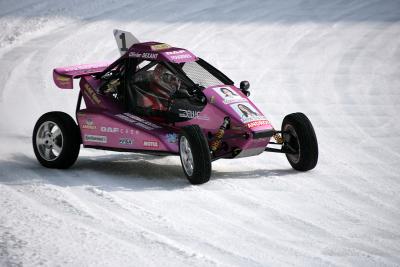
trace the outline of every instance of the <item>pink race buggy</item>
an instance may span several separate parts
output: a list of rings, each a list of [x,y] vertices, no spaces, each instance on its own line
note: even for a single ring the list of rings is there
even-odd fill
[[[293,168],[300,171],[305,171],[315,168],[318,158],[318,144],[312,124],[304,114],[300,113],[289,114],[284,118],[281,130],[276,130],[249,98],[249,82],[241,81],[239,88],[235,87],[233,81],[210,64],[185,49],[173,47],[164,43],[154,42],[139,42],[131,33],[119,30],[113,30],[121,55],[115,62],[71,66],[54,69],[53,74],[54,81],[58,87],[65,89],[73,89],[73,78],[80,78],[80,90],[76,110],[77,124],[68,114],[61,112],[50,112],[41,116],[34,127],[33,136],[33,148],[38,161],[44,166],[50,168],[67,168],[74,164],[78,156],[81,143],[86,148],[160,155],[179,155],[185,175],[192,184],[201,184],[210,180],[212,161],[223,158],[227,159],[254,156],[266,151],[284,153]]]

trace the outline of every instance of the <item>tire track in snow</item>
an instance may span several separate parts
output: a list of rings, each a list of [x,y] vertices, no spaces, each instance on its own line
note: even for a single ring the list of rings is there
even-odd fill
[[[316,242],[316,245],[322,242],[329,244],[335,242],[339,242],[356,245],[360,248],[352,251],[357,251],[362,254],[366,252],[369,253],[373,251],[382,255],[387,255],[384,251],[368,244],[354,242],[349,239],[341,237],[336,234],[332,233],[330,229],[333,226],[322,228],[318,227],[315,223],[309,220],[305,220],[297,216],[291,212],[286,212],[287,207],[277,204],[277,208],[273,209],[273,203],[268,203],[267,201],[266,205],[261,205],[261,207],[257,207],[257,211],[270,214],[270,218],[265,218],[268,220],[279,221],[278,225],[282,228],[282,233],[291,233],[294,237],[298,235],[298,233],[308,233],[307,239]],[[225,201],[228,203],[235,203],[235,199],[241,199],[233,197]],[[232,208],[232,210],[245,210],[242,208]],[[329,221],[331,216],[325,216],[326,220]],[[257,203],[257,197],[255,197],[253,202]],[[262,237],[263,233],[257,233]],[[297,254],[291,252],[292,256]],[[244,214],[242,212],[241,217],[243,218]],[[252,196],[249,191],[248,196]],[[301,256],[308,256],[306,251],[306,254]],[[377,259],[377,261],[381,261],[381,259]],[[329,225],[331,223],[324,223]],[[327,262],[323,263],[321,264],[327,264]],[[324,213],[320,216],[323,217]],[[399,258],[395,259],[399,261]],[[329,208],[328,204],[327,208]]]
[[[300,57],[303,56],[304,53],[307,53],[307,49],[304,49],[307,47],[301,46],[301,45],[300,41],[299,44],[294,44],[298,46],[295,48],[299,51],[293,53],[293,55],[299,55],[299,53],[297,52],[302,52],[300,53]],[[378,201],[379,205],[385,205],[385,203],[375,198],[376,199],[372,198],[373,199],[369,198],[374,202],[374,201]],[[309,40],[308,36],[304,36],[305,41],[306,40]],[[303,94],[302,95],[303,98],[307,95]],[[313,32],[312,32],[307,35],[309,35],[313,34]],[[292,93],[292,97],[294,100],[294,97]],[[309,48],[308,50],[312,49],[313,48]],[[356,192],[359,194],[360,191]],[[304,42],[307,43],[308,41]],[[351,123],[348,124],[351,125]],[[366,195],[363,196],[366,197]],[[297,95],[295,96],[297,97]],[[297,100],[297,98],[295,99]]]
[[[156,212],[151,212],[147,209],[137,207],[136,205],[132,204],[132,199],[129,201],[117,196],[101,191],[100,197],[104,197],[104,194],[107,195],[106,200],[117,205],[119,209],[126,210],[135,213],[133,214],[125,214],[124,217],[121,217],[118,210],[106,210],[107,214],[115,216],[122,222],[132,224],[143,229],[143,231],[149,235],[156,237],[157,242],[171,248],[171,250],[175,250],[187,258],[199,258],[199,260],[206,260],[204,263],[215,265],[221,265],[221,262],[217,259],[221,257],[221,255],[217,256],[216,259],[211,260],[204,256],[195,252],[191,248],[195,243],[195,247],[201,246],[202,250],[209,251],[211,254],[218,250],[224,257],[224,266],[227,262],[231,262],[228,266],[231,264],[237,264],[249,266],[261,266],[261,264],[250,259],[242,256],[234,252],[227,251],[227,250],[209,243],[200,236],[197,238],[191,237],[188,241],[188,237],[181,232],[185,230],[185,227],[180,226],[177,228],[172,221],[161,215],[155,216]],[[138,210],[140,214],[136,214]],[[160,216],[162,220],[160,222]]]

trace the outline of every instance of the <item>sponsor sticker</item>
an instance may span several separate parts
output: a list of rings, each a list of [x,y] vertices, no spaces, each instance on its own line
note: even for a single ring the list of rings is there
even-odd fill
[[[130,118],[129,118],[122,114],[117,114],[116,117],[120,118],[126,121],[131,123],[135,123],[136,121]]]
[[[213,89],[217,94],[223,98],[223,102],[226,104],[229,104],[237,102],[241,102],[246,101],[246,99],[240,96],[236,91],[229,87],[215,87],[217,88],[213,88]]]
[[[129,138],[120,138],[119,141],[120,144],[123,145],[131,145],[133,144],[133,140]]]
[[[72,79],[69,77],[62,76],[57,74],[56,80],[58,81],[56,82],[62,86],[70,86],[72,83]]]
[[[158,56],[158,54],[154,53],[143,53],[142,56],[142,58],[147,59],[156,59]]]
[[[101,126],[100,129],[101,132],[109,133],[120,134],[134,134],[134,130],[132,129],[124,128]]]
[[[93,120],[89,118],[88,118],[85,123],[85,124],[82,125],[83,130],[84,129],[95,130],[97,128],[95,124],[94,126]]]
[[[172,55],[185,54],[186,52],[186,50],[176,50],[172,51],[168,51],[164,53],[167,55]]]
[[[120,129],[116,127],[111,127],[101,126],[100,129],[101,132],[112,133],[119,133],[120,131]]]
[[[169,56],[170,60],[175,60],[186,59],[191,58],[193,57],[189,54],[183,54],[181,55],[177,55]]]
[[[84,140],[88,142],[105,143],[107,143],[107,136],[91,135],[84,135]]]
[[[171,46],[167,44],[163,43],[162,44],[152,45],[150,47],[152,51],[156,51],[163,50],[170,48],[171,48]]]
[[[178,135],[175,133],[167,133],[166,136],[167,141],[170,143],[177,143],[178,141]]]
[[[142,53],[134,52],[130,52],[129,54],[129,58],[130,57],[140,58],[142,55]]]
[[[101,100],[98,97],[96,93],[92,87],[89,84],[85,83],[84,86],[84,92],[85,94],[90,100],[93,104],[101,104]]]
[[[172,60],[189,59],[193,57],[188,51],[184,50],[175,50],[173,51],[168,51],[164,53],[170,60]]]
[[[215,96],[211,96],[209,101],[211,104],[215,103]]]
[[[141,128],[148,130],[152,130],[155,129],[147,125],[140,122],[136,122],[135,125]]]
[[[157,148],[159,145],[157,141],[143,141],[143,146],[146,147],[153,147]]]
[[[241,119],[242,122],[245,123],[248,128],[251,128],[269,124],[269,121],[261,114],[257,112],[253,106],[248,103],[235,103],[237,104],[232,104],[230,105],[233,110],[238,114]]]
[[[249,129],[260,126],[266,125],[270,125],[270,122],[267,120],[258,120],[260,121],[255,121],[247,123],[246,125]]]
[[[86,124],[82,125],[82,127],[83,129],[96,130],[96,126],[94,125],[89,125]]]
[[[161,127],[151,122],[134,115],[129,113],[124,113],[122,114],[117,114],[116,116],[124,120],[134,124],[139,127],[148,130],[152,130],[161,128]]]
[[[62,82],[68,82],[72,79],[70,77],[66,77],[64,76],[58,75],[56,79],[57,81]]]
[[[193,118],[201,120],[209,120],[209,117],[206,115],[204,115],[200,114],[200,111],[195,111],[189,110],[179,109],[179,117],[184,118],[188,118],[193,119]]]
[[[105,64],[88,64],[73,66],[65,69],[64,71],[68,72],[72,71],[87,70],[100,69],[108,66],[110,64],[103,63]]]
[[[161,128],[161,127],[151,122],[134,115],[129,113],[124,113],[124,115],[130,118],[145,124],[153,128],[157,128],[155,129]]]
[[[139,58],[146,59],[153,59],[153,60],[157,59],[158,55],[157,53],[150,53],[146,52],[142,53],[138,52],[130,52],[129,55],[129,57]]]

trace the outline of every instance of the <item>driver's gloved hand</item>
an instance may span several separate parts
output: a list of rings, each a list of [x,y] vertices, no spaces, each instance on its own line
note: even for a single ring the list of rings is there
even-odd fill
[[[174,97],[177,98],[187,98],[192,96],[188,91],[184,89],[179,89],[181,90],[177,90],[174,94]]]

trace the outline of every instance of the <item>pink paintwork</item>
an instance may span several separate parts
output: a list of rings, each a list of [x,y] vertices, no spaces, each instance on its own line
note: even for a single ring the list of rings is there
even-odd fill
[[[163,61],[175,63],[190,62],[197,61],[197,57],[186,49],[171,47],[165,44],[156,42],[147,42],[134,45],[114,63],[105,62],[94,64],[79,65],[54,69],[53,77],[57,86],[64,89],[73,89],[73,78],[80,78],[80,91],[85,103],[86,108],[77,111],[77,119],[80,129],[83,146],[88,147],[112,150],[133,151],[142,151],[167,152],[171,154],[179,154],[178,141],[182,126],[198,124],[206,137],[212,136],[217,132],[225,117],[229,117],[231,121],[230,128],[226,130],[225,136],[242,135],[248,136],[246,138],[240,137],[231,138],[224,141],[226,147],[232,150],[237,149],[242,150],[234,157],[243,157],[256,155],[262,153],[269,142],[270,137],[254,137],[257,132],[275,131],[273,127],[251,100],[233,85],[220,85],[210,86],[202,91],[207,99],[207,104],[201,112],[197,112],[191,119],[183,122],[169,123],[157,121],[149,117],[139,117],[133,114],[125,112],[123,106],[118,101],[111,97],[100,93],[101,80],[93,77],[94,74],[112,70],[121,59],[128,58],[138,58],[153,61]],[[213,138],[209,138],[210,143]]]
[[[230,117],[231,121],[231,129],[226,131],[226,135],[242,133],[245,132],[251,135],[252,133],[266,131],[274,129],[267,119],[263,118],[262,120],[256,120],[253,122],[262,121],[266,123],[249,129],[240,116],[231,105],[244,104],[251,107],[256,110],[259,115],[258,117],[265,117],[262,113],[252,102],[249,98],[242,93],[239,89],[234,86],[220,85],[209,87],[203,90],[203,92],[207,98],[209,103],[204,110],[199,113],[197,117],[189,121],[179,123],[175,124],[179,127],[187,125],[196,124],[202,128],[205,134],[211,133],[215,134],[226,116]],[[238,147],[243,151],[236,157],[250,156],[262,153],[269,142],[270,138],[251,139],[236,138],[225,141],[231,147]],[[234,92],[237,96],[235,99],[228,101],[218,93],[218,88],[227,88]],[[205,118],[209,118],[206,121]]]
[[[84,64],[65,67],[61,67],[53,69],[53,79],[55,83],[59,88],[66,89],[73,89],[73,79],[76,78],[92,75],[100,72],[107,68],[110,64],[110,62],[99,62],[101,63],[89,64]]]
[[[131,47],[127,53],[129,57],[150,60],[164,61],[176,63],[191,62],[197,60],[197,57],[186,49],[174,47],[170,47],[170,46],[162,43],[156,42],[148,42],[136,44]]]
[[[129,150],[151,150],[178,153],[177,134],[175,139],[170,136],[175,133],[146,120],[145,120],[128,113],[119,113],[115,114],[107,112],[101,113],[94,113],[87,110],[81,110],[78,114],[78,122],[80,126],[82,139],[84,145],[114,149]],[[157,130],[157,134],[153,133]]]

